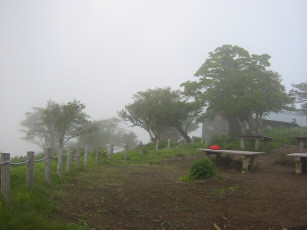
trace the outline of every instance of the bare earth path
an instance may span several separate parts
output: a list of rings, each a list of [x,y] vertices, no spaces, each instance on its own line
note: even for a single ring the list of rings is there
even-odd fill
[[[107,167],[101,166],[78,173],[77,178],[68,184],[62,185],[53,199],[63,204],[54,211],[54,217],[81,224],[87,229],[219,229],[280,229],[297,230],[307,229],[307,173],[301,174],[295,174],[294,169],[273,164],[274,160],[281,152],[291,152],[296,151],[290,146],[286,146],[258,158],[260,165],[258,170],[249,174],[243,174],[231,168],[219,168],[224,178],[203,181],[187,182],[180,182],[180,177],[186,174],[193,160],[201,158],[202,154],[191,157],[181,157],[164,160],[154,165],[126,165]]]

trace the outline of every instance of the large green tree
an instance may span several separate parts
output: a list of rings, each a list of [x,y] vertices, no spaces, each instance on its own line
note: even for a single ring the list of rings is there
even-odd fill
[[[270,112],[277,112],[287,108],[291,104],[293,100],[286,91],[284,86],[281,83],[281,78],[278,73],[268,69],[270,56],[266,54],[258,55],[250,55],[248,51],[238,46],[224,45],[224,46],[216,48],[214,52],[209,52],[209,57],[196,73],[197,81],[189,81],[182,84],[186,95],[194,97],[196,101],[201,101],[206,108],[206,116],[213,117],[219,114],[225,117],[228,121],[230,130],[229,133],[232,137],[244,131],[259,135],[262,135],[262,117]],[[249,125],[249,130],[244,130],[246,121]]]
[[[32,112],[26,112],[26,119],[21,122],[22,129],[21,130],[25,135],[23,139],[38,145],[44,148],[52,148],[53,150],[63,148],[64,144],[71,139],[93,131],[94,128],[92,124],[88,119],[89,117],[84,111],[85,105],[78,101],[74,100],[72,102],[68,102],[65,104],[60,104],[56,102],[52,101],[48,101],[46,108],[35,107]]]
[[[188,134],[191,127],[197,123],[202,111],[202,110],[198,103],[185,100],[182,96],[179,91],[172,90],[169,88],[164,88],[148,89],[148,90],[139,92],[133,95],[134,102],[128,105],[122,110],[118,112],[119,115],[123,120],[132,124],[132,126],[137,126],[141,127],[147,131],[152,141],[160,140],[162,136],[163,130],[165,133],[165,128],[175,128],[187,142],[192,142]]]

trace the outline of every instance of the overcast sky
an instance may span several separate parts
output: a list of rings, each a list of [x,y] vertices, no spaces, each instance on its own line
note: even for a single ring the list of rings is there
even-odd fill
[[[49,99],[59,102],[65,102],[77,99],[86,105],[86,112],[94,119],[103,119],[112,117],[127,104],[132,102],[131,96],[135,93],[150,88],[170,86],[177,89],[182,82],[194,79],[193,75],[214,49],[225,44],[237,45],[246,49],[251,53],[260,54],[266,53],[271,55],[271,68],[282,75],[284,84],[290,89],[292,83],[299,83],[307,80],[307,60],[306,56],[307,46],[307,1],[302,0],[240,1],[230,0],[220,1],[214,0],[208,1],[152,0],[127,1],[105,0],[26,0],[0,0],[0,107],[1,111],[0,128],[0,151],[19,155],[38,148],[21,140],[20,123],[25,117],[24,113],[36,106],[44,107]],[[139,138],[144,141],[148,140],[147,134],[138,130]]]

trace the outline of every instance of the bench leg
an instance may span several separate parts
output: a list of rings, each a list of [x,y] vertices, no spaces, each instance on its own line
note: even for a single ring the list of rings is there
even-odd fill
[[[207,159],[211,160],[211,153],[207,152],[206,151],[205,155]]]
[[[250,162],[251,168],[255,168],[257,165],[256,160],[256,156],[252,156],[250,159]]]
[[[244,138],[240,138],[240,146],[241,150],[244,150],[245,146],[244,145]]]
[[[243,158],[242,163],[242,168],[241,172],[248,172],[248,170],[250,158],[245,158],[247,157]]]
[[[300,141],[299,152],[302,153],[304,152],[304,142],[302,141]]]
[[[265,145],[267,149],[270,145],[269,141],[265,141]]]
[[[300,157],[296,157],[295,159],[296,167],[296,173],[302,173],[302,159]]]

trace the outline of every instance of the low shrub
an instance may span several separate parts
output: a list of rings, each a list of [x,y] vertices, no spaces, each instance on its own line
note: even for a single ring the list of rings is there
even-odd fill
[[[192,163],[189,174],[189,178],[192,179],[209,179],[214,177],[218,175],[218,171],[214,163],[208,159],[206,158],[202,158],[204,159],[197,160]]]

